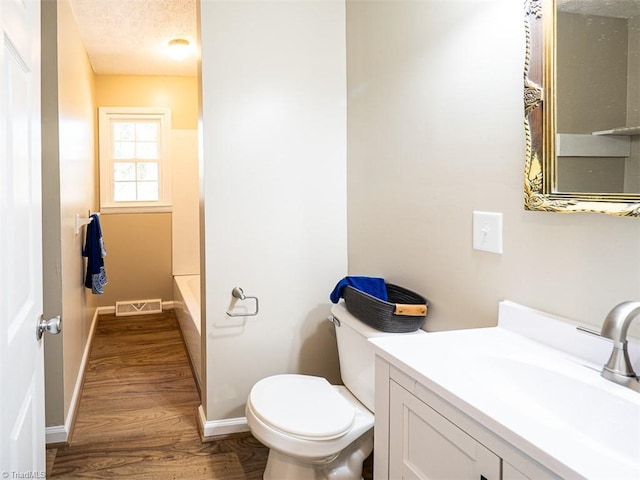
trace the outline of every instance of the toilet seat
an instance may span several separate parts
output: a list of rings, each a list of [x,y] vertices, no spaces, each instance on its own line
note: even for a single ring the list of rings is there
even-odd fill
[[[352,427],[356,416],[354,406],[349,402],[324,378],[304,375],[284,374],[265,378],[256,383],[250,393],[248,401],[254,414],[263,422],[285,434],[308,440],[332,440],[345,435]]]

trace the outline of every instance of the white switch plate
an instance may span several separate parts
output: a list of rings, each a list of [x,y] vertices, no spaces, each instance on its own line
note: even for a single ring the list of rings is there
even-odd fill
[[[502,239],[502,213],[491,212],[473,211],[473,249],[503,254]]]

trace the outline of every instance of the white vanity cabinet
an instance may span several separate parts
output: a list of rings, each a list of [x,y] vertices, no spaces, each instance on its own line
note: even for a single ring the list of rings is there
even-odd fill
[[[500,458],[458,427],[392,380],[390,384],[389,445],[389,477],[395,479],[443,479],[447,478],[496,480],[500,478]]]
[[[408,375],[377,356],[376,363],[376,394],[375,457],[374,474],[376,480],[424,479],[437,480],[449,479],[464,480],[514,480],[560,478],[541,465],[533,461],[470,418],[459,411]]]

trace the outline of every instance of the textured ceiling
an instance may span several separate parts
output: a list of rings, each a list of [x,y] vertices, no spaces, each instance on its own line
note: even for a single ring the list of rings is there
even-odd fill
[[[608,17],[627,18],[640,14],[640,0],[557,0],[557,6],[558,10],[570,13],[575,13],[587,15],[608,16]]]
[[[81,37],[95,73],[100,74],[192,76],[197,75],[196,20],[196,0],[71,0],[71,4],[79,29]],[[182,61],[173,60],[167,54],[167,42],[176,37],[188,39],[193,47],[190,56]]]

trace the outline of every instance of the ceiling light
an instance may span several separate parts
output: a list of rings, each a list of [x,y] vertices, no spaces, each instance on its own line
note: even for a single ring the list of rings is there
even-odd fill
[[[175,60],[183,60],[189,55],[190,44],[188,40],[180,38],[176,38],[168,42],[168,47],[169,55]]]

